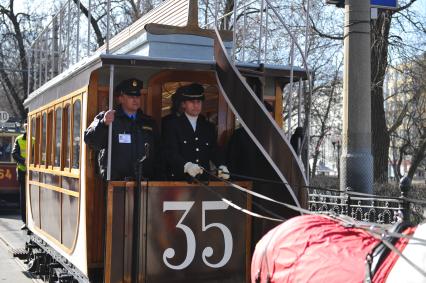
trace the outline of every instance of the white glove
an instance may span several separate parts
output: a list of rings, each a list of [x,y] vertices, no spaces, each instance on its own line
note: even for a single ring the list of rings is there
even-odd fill
[[[191,162],[187,162],[184,166],[184,173],[188,173],[191,177],[195,177],[199,174],[201,174],[203,173],[203,169],[197,164],[195,164]]]
[[[230,173],[228,169],[225,165],[221,165],[220,167],[219,165],[218,172],[218,177],[222,179],[227,180],[230,178]]]

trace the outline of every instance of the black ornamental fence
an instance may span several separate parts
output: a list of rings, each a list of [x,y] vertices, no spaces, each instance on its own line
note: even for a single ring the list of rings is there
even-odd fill
[[[308,192],[308,207],[310,211],[329,213],[348,216],[356,220],[381,224],[393,224],[399,221],[406,221],[417,224],[424,220],[424,206],[426,206],[426,201],[417,200],[408,198],[407,194],[411,187],[411,181],[407,178],[403,178],[400,183],[400,197],[390,197],[361,193],[355,192],[348,188],[344,191],[324,188],[311,187],[307,188]]]

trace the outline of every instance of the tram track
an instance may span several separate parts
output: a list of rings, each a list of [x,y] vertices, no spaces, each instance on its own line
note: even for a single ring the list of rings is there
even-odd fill
[[[42,283],[43,281],[34,277],[31,273],[27,271],[27,266],[21,259],[12,257],[14,250],[21,249],[25,246],[25,232],[19,229],[21,223],[15,215],[6,215],[2,214],[0,217],[0,266],[0,280],[4,282],[24,283],[25,282]]]

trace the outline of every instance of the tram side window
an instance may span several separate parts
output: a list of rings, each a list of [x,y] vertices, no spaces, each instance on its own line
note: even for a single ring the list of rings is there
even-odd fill
[[[34,144],[36,144],[38,143],[35,143],[36,133],[36,120],[33,116],[33,118],[31,118],[31,138],[34,142],[33,141],[33,146],[31,148],[30,163],[34,165],[35,163],[35,149]]]
[[[40,163],[40,136],[41,120],[40,116],[37,116],[36,121],[35,141],[35,158],[34,160],[36,165],[39,165]]]
[[[43,113],[42,116],[42,127],[41,146],[41,165],[46,165],[46,157],[47,139],[47,117],[46,113]]]
[[[53,130],[53,112],[52,110],[48,112],[47,131],[47,138],[46,143],[47,141],[46,153],[47,159],[46,161],[48,166],[51,166],[53,162],[53,152],[52,148],[53,136],[52,136],[54,131]]]
[[[54,159],[53,166],[56,167],[60,167],[60,162],[61,150],[60,152],[61,147],[61,143],[62,139],[61,135],[62,123],[62,111],[61,107],[56,109],[55,122],[55,134],[54,155]]]
[[[80,134],[81,108],[81,104],[80,100],[76,100],[74,103],[73,108],[73,140],[72,138],[73,151],[72,168],[76,168],[77,169],[79,168],[80,146]]]
[[[8,136],[10,137],[5,136],[7,137],[0,137],[0,161],[3,162],[11,162],[12,141],[12,137]]]
[[[66,168],[70,168],[70,142],[71,134],[70,136],[71,122],[71,108],[69,104],[65,107],[64,112],[64,118],[63,116],[64,121],[63,140],[63,147],[64,167]]]

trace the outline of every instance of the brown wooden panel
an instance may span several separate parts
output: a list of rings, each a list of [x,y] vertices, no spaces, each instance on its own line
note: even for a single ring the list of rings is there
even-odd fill
[[[39,200],[40,202],[40,196],[39,187],[35,185],[29,185],[30,189],[30,201],[32,216],[36,226],[40,228],[40,213],[39,209],[40,205]]]
[[[104,248],[104,225],[105,221],[106,193],[105,186],[100,176],[96,174],[95,170],[97,163],[95,152],[88,146],[84,144],[86,152],[86,176],[85,180],[86,190],[86,215],[87,251],[88,264],[89,268],[98,268],[103,266]],[[100,89],[98,82],[99,73],[96,71],[92,73],[87,95],[87,103],[83,103],[84,111],[87,115],[86,124],[82,127],[87,128],[97,113],[107,108],[108,96],[108,88]]]
[[[112,226],[108,232],[112,234],[111,249],[111,283],[119,282],[123,282],[124,274],[124,250],[125,236],[124,232],[125,230],[124,226],[125,204],[125,192],[124,188],[114,189],[114,197],[113,195],[114,203],[114,212],[112,220]]]
[[[79,206],[79,198],[68,195],[62,194],[62,244],[68,248],[72,248],[77,231],[78,218]]]
[[[206,265],[202,258],[203,251],[208,247],[213,247],[213,254],[207,258],[209,263],[216,264],[223,258],[224,242],[224,237],[217,225],[202,230],[202,208],[204,204],[221,203],[218,193],[243,208],[251,208],[250,199],[244,194],[230,188],[221,182],[211,182],[208,188],[195,184],[189,184],[185,182],[150,182],[148,190],[148,200],[142,210],[147,212],[142,218],[146,217],[146,228],[141,228],[142,232],[146,230],[146,242],[141,243],[141,251],[142,260],[139,269],[141,278],[147,282],[248,282],[248,273],[250,261],[250,240],[251,222],[248,216],[228,206],[223,209],[211,209],[204,212],[206,221],[205,226],[215,222],[224,225],[232,233],[232,252],[230,258],[221,267],[213,268]],[[107,213],[105,282],[131,282],[133,199],[133,182],[110,182]],[[196,243],[196,249],[193,261],[182,270],[174,270],[164,264],[163,255],[166,250],[172,248],[176,251],[175,256],[168,260],[170,264],[177,265],[183,261],[186,255],[187,241],[184,231],[176,227],[184,214],[182,210],[172,210],[164,211],[164,202],[193,202],[192,206],[182,223],[194,232]],[[239,183],[245,187],[251,187],[250,182]]]
[[[40,193],[40,209],[41,225],[41,229],[53,237],[60,243],[61,237],[61,222],[60,215],[61,217],[60,208],[61,210],[60,201],[60,193],[49,189],[41,188]]]

